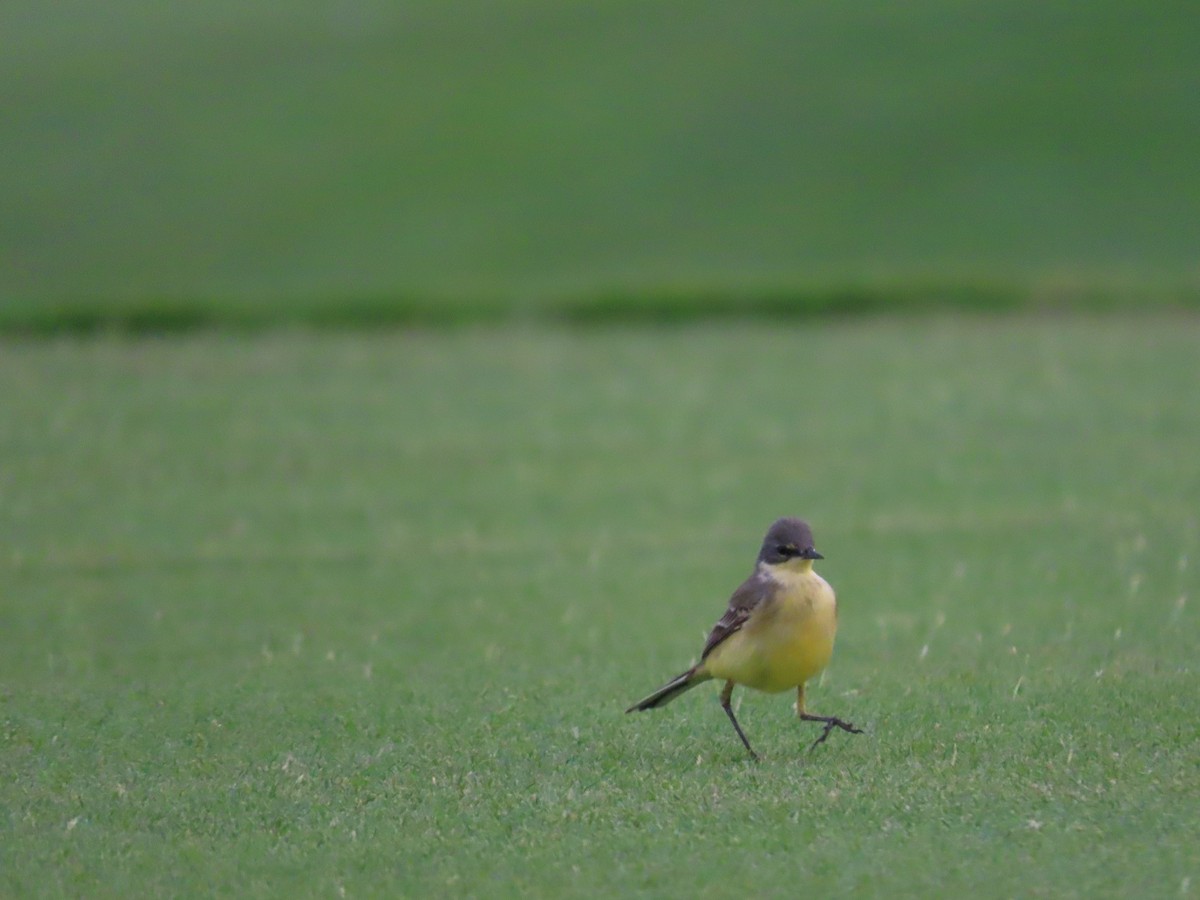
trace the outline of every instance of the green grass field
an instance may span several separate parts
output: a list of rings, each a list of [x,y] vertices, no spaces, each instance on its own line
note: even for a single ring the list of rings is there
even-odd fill
[[[1200,6],[1106,0],[883,4],[418,0],[401,4],[161,4],[9,1],[0,10],[0,768],[0,896],[918,896],[1189,897],[1200,891],[1200,634],[1195,571],[1200,562],[1200,231]],[[739,716],[764,761],[749,762],[708,686],[651,715],[622,710],[688,664],[752,561],[765,527],[784,513],[809,518],[842,606],[839,646],[809,705],[866,727],[807,752],[817,730],[794,721],[790,697],[743,696]]]
[[[296,331],[4,341],[0,365],[0,896],[739,896],[754,895],[1194,896],[1200,885],[1200,619],[1196,611],[1200,492],[1200,323],[1193,314],[1094,317],[936,317],[788,324],[724,322],[677,328],[524,328],[343,334]],[[749,763],[708,687],[655,714],[624,716],[623,708],[688,663],[751,562],[766,524],[787,512],[809,517],[842,606],[839,651],[809,705],[866,726],[807,754],[815,729],[793,721],[789,697],[745,696],[738,715],[765,761]]]
[[[298,305],[335,310],[342,302],[539,305],[566,296],[647,290],[764,291],[898,281],[1108,286],[1112,281],[1197,288],[1200,210],[1199,9],[1195,3],[1041,0],[832,4],[800,0],[641,2],[634,0],[411,0],[400,4],[209,0],[201,5],[79,0],[8,0],[0,6],[0,198],[0,305],[36,310],[172,302],[201,315],[285,314]]]

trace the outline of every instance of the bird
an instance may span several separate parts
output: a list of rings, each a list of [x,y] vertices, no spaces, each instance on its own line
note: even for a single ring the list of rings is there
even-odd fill
[[[807,521],[790,516],[775,520],[765,535],[752,574],[733,592],[726,610],[707,637],[699,662],[626,710],[626,714],[661,707],[700,684],[717,678],[725,681],[719,701],[752,760],[759,760],[730,705],[735,684],[773,694],[792,689],[797,691],[796,709],[800,720],[823,723],[825,729],[810,747],[810,751],[826,740],[835,728],[859,735],[863,730],[837,717],[810,714],[805,707],[805,684],[828,665],[833,651],[837,625],[836,595],[830,585],[812,569],[814,561],[825,558],[815,549],[812,531]]]

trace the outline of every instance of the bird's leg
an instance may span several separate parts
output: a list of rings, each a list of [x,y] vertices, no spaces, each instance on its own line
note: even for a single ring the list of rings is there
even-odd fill
[[[759,758],[751,746],[736,718],[731,706],[731,699],[734,686],[734,681],[727,681],[720,698],[721,705],[728,716],[736,732],[752,758],[757,761]]]
[[[798,717],[803,721],[814,721],[824,723],[824,730],[811,746],[810,751],[826,740],[834,728],[839,728],[850,733],[859,734],[863,733],[861,729],[854,726],[853,724],[832,716],[819,716],[807,713],[805,709],[805,685],[801,684],[798,688],[797,697],[797,709]]]

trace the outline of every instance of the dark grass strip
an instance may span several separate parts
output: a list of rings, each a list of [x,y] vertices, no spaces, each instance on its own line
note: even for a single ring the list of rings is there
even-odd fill
[[[727,290],[673,288],[642,291],[615,290],[515,301],[492,298],[446,298],[382,295],[295,300],[265,300],[261,303],[216,299],[151,298],[135,300],[67,300],[49,305],[10,303],[0,309],[0,335],[48,337],[105,333],[159,335],[208,330],[255,331],[281,327],[345,330],[375,330],[383,328],[447,328],[506,323],[552,323],[583,327],[650,324],[669,325],[718,320],[796,320],[951,312],[988,314],[1016,312],[1200,311],[1200,286],[1146,287],[1042,286],[982,282],[957,284],[915,283],[798,288]]]

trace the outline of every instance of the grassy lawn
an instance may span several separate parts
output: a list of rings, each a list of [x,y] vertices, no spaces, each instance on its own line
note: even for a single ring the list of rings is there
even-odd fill
[[[779,329],[760,324],[712,324],[679,329],[516,329],[338,335],[313,333],[5,342],[0,369],[0,895],[578,895],[731,896],[854,891],[893,895],[1179,896],[1199,887],[1200,697],[1197,599],[1200,403],[1196,317],[880,319]],[[810,692],[810,707],[866,726],[806,754],[816,729],[793,721],[788,697],[745,696],[739,716],[765,761],[749,763],[708,686],[651,715],[624,716],[623,707],[687,665],[752,560],[765,525],[784,512],[808,516],[841,602],[841,639],[831,670]]]
[[[1194,64],[1200,14],[1196,4],[1050,0],[833,4],[803,0],[636,2],[438,0],[340,5],[326,2],[153,4],[131,0],[8,0],[0,6],[0,94],[5,106],[0,138],[0,302],[46,308],[62,302],[188,301],[230,315],[267,306],[336,308],[344,298],[517,299],[535,306],[541,298],[617,289],[763,287],[917,278],[1070,282],[1082,277],[1195,286],[1200,214],[1200,68]]]

